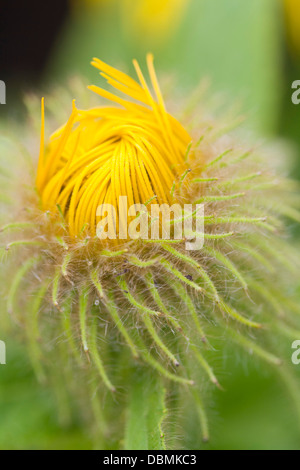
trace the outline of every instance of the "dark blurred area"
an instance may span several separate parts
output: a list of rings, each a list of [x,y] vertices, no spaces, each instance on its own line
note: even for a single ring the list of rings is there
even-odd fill
[[[45,67],[55,45],[59,34],[63,27],[67,18],[69,11],[69,0],[52,0],[49,2],[45,2],[38,0],[0,0],[0,79],[10,83],[7,89],[7,100],[15,99],[15,95],[22,92],[19,88],[35,86],[41,78]]]

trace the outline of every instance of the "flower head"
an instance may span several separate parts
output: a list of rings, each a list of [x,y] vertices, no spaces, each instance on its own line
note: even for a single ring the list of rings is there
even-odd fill
[[[53,134],[45,155],[42,143],[37,176],[37,188],[41,196],[42,209],[53,211],[59,205],[66,220],[71,237],[77,237],[85,227],[89,227],[86,231],[95,237],[97,221],[97,208],[103,204],[112,204],[117,210],[120,196],[128,196],[128,206],[143,204],[154,199],[160,204],[173,202],[170,190],[176,177],[182,173],[186,165],[184,157],[191,138],[179,122],[167,113],[153,66],[153,57],[149,53],[147,60],[151,80],[157,101],[153,97],[137,62],[134,64],[140,83],[96,58],[91,64],[101,71],[101,75],[115,88],[139,103],[124,99],[96,86],[88,87],[93,91],[123,108],[103,107],[85,111],[77,110],[74,103],[72,113],[67,123]],[[118,213],[117,224],[122,216]]]
[[[277,369],[287,359],[286,352],[299,329],[299,306],[294,298],[294,279],[298,270],[293,246],[283,236],[287,219],[300,220],[297,204],[296,184],[275,173],[274,154],[262,154],[258,147],[246,146],[230,133],[227,120],[221,127],[211,118],[207,121],[196,105],[189,133],[166,111],[153,66],[152,56],[148,54],[147,63],[156,100],[149,89],[138,65],[134,63],[140,83],[97,59],[92,62],[111,85],[135,101],[130,101],[92,85],[91,90],[120,106],[78,110],[75,106],[67,123],[54,133],[44,151],[44,114],[42,105],[42,136],[36,183],[40,203],[32,196],[22,219],[5,225],[2,236],[7,235],[5,254],[19,250],[12,267],[19,265],[9,289],[8,310],[25,329],[33,364],[38,376],[43,379],[49,364],[42,359],[48,346],[58,343],[56,363],[75,371],[75,383],[71,388],[83,396],[85,413],[90,401],[90,385],[98,374],[104,387],[96,380],[96,392],[105,400],[105,389],[112,391],[127,390],[140,383],[131,379],[133,371],[150,376],[145,389],[157,380],[162,384],[160,398],[164,400],[164,387],[171,391],[174,383],[188,387],[181,388],[197,411],[205,440],[209,437],[206,413],[201,397],[203,380],[215,387],[220,385],[209,359],[221,346],[219,341],[236,343],[243,349]],[[187,253],[184,239],[126,240],[120,245],[102,245],[96,235],[97,207],[104,202],[117,206],[118,196],[128,196],[129,203],[152,204],[154,197],[160,203],[184,202],[204,204],[204,248]],[[124,399],[111,404],[111,422],[123,415]],[[294,379],[286,363],[283,375],[291,388],[295,389]],[[90,374],[78,386],[76,373]],[[118,212],[116,224],[122,225],[123,212]],[[196,211],[188,215],[194,222],[200,218]],[[156,419],[161,423],[162,405]]]

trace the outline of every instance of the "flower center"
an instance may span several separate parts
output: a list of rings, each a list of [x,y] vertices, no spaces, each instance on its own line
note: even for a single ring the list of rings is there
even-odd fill
[[[41,199],[42,208],[52,211],[59,207],[65,218],[72,238],[78,236],[87,226],[90,235],[95,237],[98,220],[97,208],[108,203],[117,209],[116,230],[122,221],[119,205],[119,196],[127,196],[127,206],[124,210],[135,204],[147,204],[153,200],[156,204],[172,203],[171,189],[174,181],[185,169],[184,155],[191,138],[178,121],[166,112],[165,107],[155,74],[152,55],[147,55],[147,62],[152,84],[157,100],[153,98],[136,61],[134,63],[140,82],[138,83],[126,75],[96,59],[92,63],[95,67],[99,68],[109,84],[139,103],[123,99],[96,86],[88,88],[123,107],[107,107],[84,110],[78,110],[73,102],[73,111],[67,123],[53,134],[44,157],[43,140],[43,117],[42,128],[41,149],[37,179],[37,186]]]

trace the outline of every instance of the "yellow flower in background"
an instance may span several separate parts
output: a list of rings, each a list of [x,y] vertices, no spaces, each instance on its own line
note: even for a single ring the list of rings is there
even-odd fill
[[[139,40],[144,41],[150,38],[153,46],[153,42],[159,42],[169,37],[178,27],[184,15],[190,0],[72,0],[73,6],[83,6],[89,9],[97,7],[102,8],[117,6],[120,11],[122,21],[127,34],[139,37]]]
[[[300,0],[284,0],[285,11],[288,33],[289,40],[294,51],[298,54],[300,54]]]
[[[123,17],[128,30],[133,27],[134,28],[132,32],[155,41],[165,39],[175,31],[181,22],[190,0],[143,0],[139,1],[131,0],[125,0],[120,2],[123,8]]]

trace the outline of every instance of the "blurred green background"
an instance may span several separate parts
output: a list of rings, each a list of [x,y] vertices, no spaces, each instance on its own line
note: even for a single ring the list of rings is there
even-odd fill
[[[296,0],[93,0],[86,1],[73,0],[68,6],[64,21],[56,33],[46,61],[41,66],[35,85],[46,97],[57,83],[65,87],[69,77],[82,75],[97,85],[99,77],[89,63],[94,55],[133,74],[132,58],[137,58],[143,65],[146,52],[153,51],[159,76],[166,73],[174,76],[179,89],[186,99],[203,78],[209,77],[211,92],[221,92],[230,106],[238,105],[248,115],[248,124],[256,135],[266,140],[273,138],[287,140],[294,156],[291,165],[291,175],[300,177],[300,106],[291,104],[292,82],[300,78],[300,2]],[[292,403],[275,376],[265,373],[257,366],[243,360],[232,348],[219,366],[225,391],[215,391],[211,405],[212,441],[202,445],[198,429],[191,429],[184,444],[187,448],[242,449],[300,449],[300,427],[295,418]],[[0,366],[0,449],[88,449],[93,447],[92,440],[87,430],[81,426],[75,408],[67,420],[59,411],[59,398],[37,384],[20,338],[5,317],[5,305],[1,307],[0,338],[7,344],[7,364]],[[0,119],[22,118],[21,94],[28,88],[29,80],[22,80],[22,74],[6,84],[15,91],[14,98],[1,110]]]

